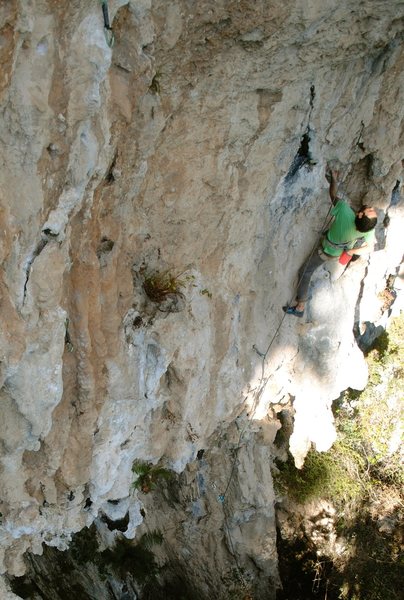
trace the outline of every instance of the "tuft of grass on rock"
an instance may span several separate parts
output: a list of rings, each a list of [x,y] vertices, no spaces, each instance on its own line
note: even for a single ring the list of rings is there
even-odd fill
[[[157,303],[161,303],[166,300],[170,296],[183,296],[182,290],[186,284],[186,279],[182,277],[183,273],[175,275],[169,271],[157,272],[146,274],[143,285],[145,291],[150,300]]]

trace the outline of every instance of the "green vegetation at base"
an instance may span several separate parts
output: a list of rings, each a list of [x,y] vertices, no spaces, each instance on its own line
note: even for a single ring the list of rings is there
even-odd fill
[[[362,501],[386,486],[393,487],[399,495],[404,485],[404,474],[400,444],[400,432],[403,424],[404,372],[404,315],[393,320],[389,330],[382,335],[367,355],[367,360],[369,371],[369,383],[364,391],[348,390],[336,404],[335,415],[338,439],[329,452],[321,453],[313,449],[308,452],[303,469],[296,469],[291,456],[287,462],[277,464],[279,472],[275,474],[275,481],[279,491],[288,495],[298,502],[303,502],[317,498],[331,499],[337,506],[352,500]]]
[[[275,475],[275,485],[280,492],[289,496],[300,503],[315,499],[323,498],[332,500],[337,503],[342,504],[360,497],[366,487],[366,483],[358,473],[365,468],[365,462],[362,456],[344,442],[337,442],[330,453],[320,453],[312,449],[306,458],[303,469],[296,469],[292,457],[285,463],[281,463],[278,467],[280,472]]]
[[[401,596],[401,575],[404,565],[399,529],[404,505],[404,473],[400,438],[403,424],[404,372],[404,315],[393,319],[387,332],[378,338],[366,356],[369,372],[369,380],[365,391],[348,390],[335,404],[335,421],[338,434],[337,440],[329,452],[321,453],[313,449],[308,453],[302,470],[296,469],[292,457],[286,462],[277,464],[277,471],[274,475],[275,485],[279,493],[300,504],[319,499],[329,500],[336,509],[336,532],[348,547],[344,557],[325,557],[323,562],[328,564],[327,585],[327,598],[343,600],[398,600]],[[316,575],[309,563],[302,555],[300,574],[310,571],[314,582]],[[294,548],[290,546],[284,549],[286,560],[298,559]]]

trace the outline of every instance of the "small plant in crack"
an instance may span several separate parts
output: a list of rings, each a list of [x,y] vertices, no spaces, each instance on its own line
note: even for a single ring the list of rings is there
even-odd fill
[[[171,296],[178,296],[183,298],[182,288],[185,286],[187,281],[192,278],[192,276],[184,277],[182,273],[175,275],[169,271],[157,272],[146,274],[143,285],[143,287],[148,297],[154,302],[161,303]]]
[[[199,292],[201,295],[206,296],[210,299],[212,298],[212,294],[208,289],[204,288],[205,289],[200,290],[200,292]]]
[[[156,72],[153,78],[149,87],[149,90],[152,94],[159,95],[161,91],[161,84],[160,82],[162,74],[160,71],[156,71]]]
[[[145,462],[136,460],[132,466],[132,470],[136,476],[136,478],[132,485],[134,489],[139,490],[146,494],[156,488],[159,482],[163,480],[171,480],[174,474],[169,470],[165,468]]]

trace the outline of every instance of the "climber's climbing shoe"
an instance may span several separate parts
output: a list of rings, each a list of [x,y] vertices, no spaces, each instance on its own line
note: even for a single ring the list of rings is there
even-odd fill
[[[300,318],[303,317],[304,313],[304,311],[300,311],[296,310],[296,307],[287,306],[283,306],[282,309],[286,314],[289,314]]]

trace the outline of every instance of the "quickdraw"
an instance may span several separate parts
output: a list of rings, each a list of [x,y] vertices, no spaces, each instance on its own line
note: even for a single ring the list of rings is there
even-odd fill
[[[114,34],[110,25],[108,8],[108,4],[107,0],[100,0],[102,8],[104,21],[104,32],[107,45],[111,48],[113,47],[115,39]]]

